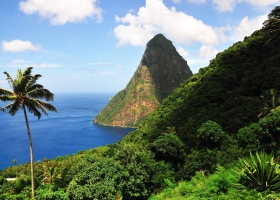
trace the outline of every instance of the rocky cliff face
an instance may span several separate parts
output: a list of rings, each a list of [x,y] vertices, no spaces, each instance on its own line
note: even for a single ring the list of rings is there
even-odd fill
[[[162,34],[158,34],[147,43],[146,49],[139,65],[134,75],[129,82],[125,89],[116,94],[102,111],[95,117],[94,122],[107,125],[120,126],[135,126],[138,120],[142,118],[155,109],[157,105],[161,103],[167,96],[171,94],[174,89],[187,79],[193,75],[187,63],[177,52],[171,41],[167,40]]]

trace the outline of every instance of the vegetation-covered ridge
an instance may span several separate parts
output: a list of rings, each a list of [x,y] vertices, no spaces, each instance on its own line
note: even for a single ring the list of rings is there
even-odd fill
[[[257,121],[260,110],[264,105],[263,99],[259,97],[272,88],[280,91],[280,38],[275,38],[272,42],[266,43],[271,36],[268,34],[263,35],[263,29],[245,38],[243,42],[238,42],[217,55],[215,59],[211,60],[209,66],[200,69],[199,72],[182,84],[156,108],[156,110],[148,115],[140,127],[131,137],[145,138],[152,142],[168,127],[174,127],[177,134],[180,138],[187,146],[188,151],[194,148],[198,141],[197,134],[197,130],[202,124],[208,120],[216,121],[225,132],[235,138],[239,129],[245,126]]]
[[[208,67],[202,69],[181,85],[169,96],[151,113],[143,120],[136,131],[130,133],[119,142],[115,144],[79,152],[74,155],[34,163],[35,185],[35,199],[66,199],[74,200],[78,199],[129,200],[191,199],[250,200],[276,200],[280,198],[280,98],[279,94],[280,88],[280,40],[277,36],[280,32],[280,7],[276,7],[269,16],[262,29],[257,31],[216,56],[210,63]],[[8,168],[0,172],[0,199],[30,199],[30,169],[27,164]],[[8,182],[5,178],[17,178],[12,182]]]
[[[126,88],[115,95],[104,109],[95,117],[94,122],[102,124],[118,126],[136,126],[139,119],[142,119],[149,113],[155,109],[162,101],[164,99],[173,92],[173,90],[190,77],[193,75],[187,63],[178,53],[172,43],[161,34],[158,34],[148,42],[140,63],[136,71],[126,87]]]

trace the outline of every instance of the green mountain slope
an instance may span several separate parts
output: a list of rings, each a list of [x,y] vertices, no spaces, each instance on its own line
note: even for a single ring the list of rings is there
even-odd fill
[[[264,104],[259,96],[269,89],[280,90],[280,38],[275,37],[270,42],[266,43],[275,32],[263,35],[264,30],[262,29],[217,55],[210,63],[208,67],[202,69],[182,84],[139,124],[139,128],[125,137],[121,141],[114,144],[79,152],[75,154],[35,163],[36,189],[36,199],[131,199],[135,200],[182,199],[280,199],[279,184],[270,190],[262,191],[255,185],[260,183],[259,179],[266,180],[263,175],[268,173],[258,173],[256,167],[248,159],[250,175],[263,174],[252,182],[234,172],[238,169],[244,169],[244,165],[237,159],[249,157],[249,151],[253,152],[263,149],[274,154],[276,163],[271,159],[264,161],[266,170],[272,166],[279,170],[280,144],[280,111],[276,111],[265,118],[258,120],[257,116]],[[30,172],[27,164],[11,167],[0,171],[0,199],[30,199]],[[115,101],[125,98],[129,90],[124,90]],[[15,182],[7,182],[6,178],[18,177]],[[237,187],[237,183],[242,184],[246,189]],[[269,181],[260,181],[266,185]],[[147,67],[142,72],[148,73]],[[280,26],[279,20],[276,20],[278,27]],[[275,7],[278,12],[280,7]],[[274,180],[279,178],[278,174]]]
[[[116,94],[104,109],[95,117],[94,122],[102,124],[120,126],[134,126],[140,118],[141,119],[156,108],[167,96],[173,92],[173,90],[192,75],[192,73],[187,63],[177,52],[171,41],[167,40],[162,34],[158,34],[147,43],[147,46],[140,63],[134,75],[129,82],[125,89]]]
[[[260,96],[263,92],[271,88],[280,89],[280,37],[265,45],[269,35],[261,36],[261,31],[257,31],[251,36],[245,38],[243,42],[238,42],[226,50],[218,54],[210,63],[208,67],[200,69],[199,73],[194,75],[173,92],[156,110],[149,115],[132,137],[146,138],[150,141],[153,141],[166,130],[167,127],[175,127],[176,133],[184,142],[190,150],[197,145],[196,131],[202,124],[208,120],[212,120],[218,123],[229,134],[234,136],[240,128],[258,120],[257,117],[263,105]]]

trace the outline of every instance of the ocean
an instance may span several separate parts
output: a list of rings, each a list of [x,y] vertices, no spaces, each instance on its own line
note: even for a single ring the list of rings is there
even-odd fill
[[[59,93],[55,95],[54,102],[49,102],[57,108],[58,113],[53,112],[49,112],[47,116],[43,114],[40,120],[29,112],[28,116],[33,144],[34,158],[35,162],[44,158],[50,159],[76,153],[79,151],[115,143],[122,139],[122,138],[135,129],[131,128],[116,127],[104,126],[92,123],[93,118],[105,107],[114,93]],[[16,159],[18,164],[23,164],[30,161],[29,145],[24,117],[23,110],[19,110],[15,116],[11,116],[8,112],[0,112],[0,170],[13,165],[12,161]],[[7,105],[0,101],[0,106]]]

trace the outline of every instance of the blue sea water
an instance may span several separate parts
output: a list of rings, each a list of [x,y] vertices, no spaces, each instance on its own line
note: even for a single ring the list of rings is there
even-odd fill
[[[44,157],[49,159],[76,153],[81,150],[102,146],[115,143],[120,140],[130,132],[136,129],[131,128],[111,127],[94,124],[92,122],[93,118],[105,107],[113,93],[60,93],[55,95],[55,101],[50,103],[57,108],[58,113],[53,112],[49,112],[49,116],[43,115],[40,120],[36,117],[29,113],[28,115],[33,143],[34,157],[34,161],[42,160]],[[0,112],[0,169],[4,169],[8,166],[12,166],[12,160],[16,159],[19,165],[30,161],[29,145],[23,111],[19,110],[15,116],[11,116],[8,112]],[[0,101],[0,106],[6,105],[1,102]]]

